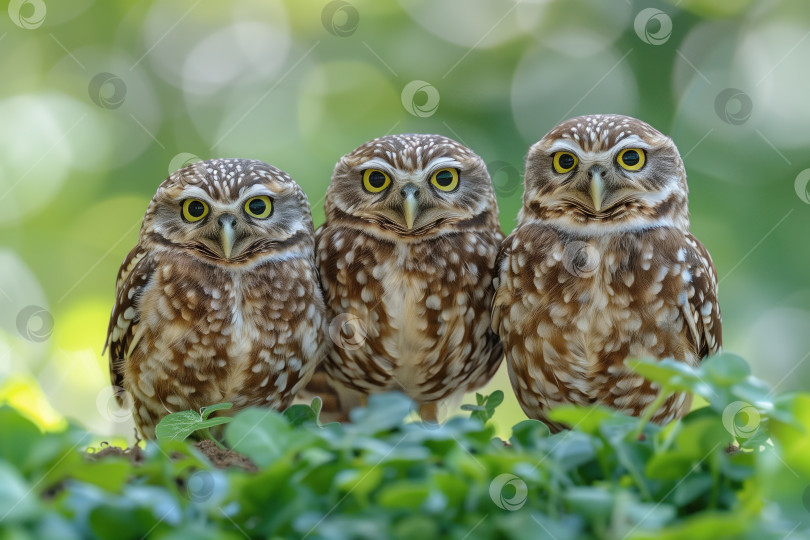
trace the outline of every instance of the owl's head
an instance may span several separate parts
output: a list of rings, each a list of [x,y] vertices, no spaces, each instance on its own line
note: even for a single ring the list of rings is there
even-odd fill
[[[286,257],[311,239],[313,228],[308,200],[302,190],[285,172],[260,161],[240,159],[215,159],[192,164],[176,171],[160,185],[148,208],[141,231],[142,241],[165,245],[214,262],[231,265],[244,264],[271,258],[274,253]]]
[[[408,134],[381,137],[364,144],[341,158],[335,167],[326,198],[325,210],[327,221],[358,227],[384,235],[394,235],[401,238],[432,236],[454,230],[461,226],[468,228],[479,223],[488,225],[497,220],[497,205],[490,177],[482,159],[468,148],[451,139],[439,135]]]
[[[618,115],[591,115],[573,118],[558,125],[530,148],[526,161],[524,199],[519,222],[542,221],[572,232],[597,235],[620,231],[630,231],[665,225],[689,229],[688,190],[683,162],[673,141],[646,123],[634,118]]]

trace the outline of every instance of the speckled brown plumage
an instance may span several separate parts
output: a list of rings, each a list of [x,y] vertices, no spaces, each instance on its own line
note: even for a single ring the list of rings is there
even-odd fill
[[[502,236],[497,219],[497,205],[489,176],[482,160],[468,148],[439,135],[386,136],[369,142],[343,157],[336,166],[325,200],[326,222],[317,232],[317,256],[324,293],[334,321],[330,328],[334,344],[327,355],[326,369],[339,389],[343,408],[358,404],[368,394],[392,390],[402,390],[422,406],[423,415],[431,419],[446,401],[487,383],[501,362],[501,346],[495,333],[489,328],[494,262]],[[376,168],[390,176],[391,183],[381,193],[371,193],[363,187],[363,173]],[[431,182],[432,174],[449,167],[458,171],[458,186],[447,193]],[[407,197],[413,198],[414,220],[409,225],[404,207]]]
[[[493,326],[501,337],[514,391],[528,416],[546,421],[548,408],[565,403],[600,403],[639,416],[655,397],[658,389],[623,365],[627,357],[673,358],[694,365],[721,348],[721,321],[715,269],[707,251],[689,231],[688,191],[683,163],[672,141],[640,120],[614,115],[596,115],[571,119],[559,125],[531,148],[527,157],[524,202],[516,229],[504,242],[498,258],[497,290],[493,306]],[[668,399],[652,419],[662,423],[687,413],[691,402],[686,395],[677,394]],[[616,161],[622,149],[640,149],[647,158],[638,171],[627,170]],[[576,155],[576,166],[564,173],[557,172],[552,163],[558,151]]]
[[[194,409],[226,401],[234,403],[234,410],[253,405],[284,409],[310,378],[323,353],[326,325],[325,308],[317,279],[312,222],[305,194],[287,174],[262,162],[232,159],[201,162],[177,171],[161,184],[148,208],[137,244],[122,264],[116,286],[116,302],[111,315],[107,341],[110,358],[111,379],[120,400],[131,399],[135,421],[145,438],[153,437],[155,424],[169,412]],[[209,213],[198,222],[188,223],[181,215],[183,202],[193,197],[209,205]],[[272,202],[272,214],[260,220],[247,215],[244,201],[266,195]],[[233,245],[226,255],[219,236],[225,226],[233,228]]]

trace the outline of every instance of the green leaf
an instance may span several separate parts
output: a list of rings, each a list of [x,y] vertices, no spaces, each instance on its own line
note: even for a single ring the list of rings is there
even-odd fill
[[[411,481],[403,481],[386,485],[382,489],[378,497],[377,501],[382,508],[398,508],[414,510],[418,509],[427,499],[430,493],[429,487],[423,483]]]
[[[289,407],[282,413],[292,426],[299,426],[305,424],[313,424],[317,426],[322,405],[321,397],[316,396],[310,405],[296,404]]]
[[[25,480],[10,464],[0,461],[0,523],[9,523],[34,517],[38,510],[38,500],[37,495],[27,484]]]
[[[8,461],[21,469],[29,457],[42,435],[38,428],[31,422],[9,406],[1,406],[0,411],[0,448],[0,458]]]
[[[652,359],[630,359],[625,361],[626,365],[650,381],[658,384],[669,392],[676,391],[692,392],[705,397],[712,394],[713,390],[702,380],[698,371],[683,362],[667,359],[660,360]]]
[[[282,458],[285,454],[301,450],[309,446],[316,440],[316,435],[305,429],[293,429],[284,415],[271,409],[259,408],[251,408],[239,412],[233,417],[233,421],[225,427],[225,439],[231,449],[246,455],[257,465],[261,467],[267,466]]]
[[[520,446],[524,448],[531,449],[536,448],[539,439],[547,438],[550,434],[550,429],[543,423],[538,420],[531,419],[520,422],[512,428],[512,436],[509,440],[513,446]]]
[[[596,434],[602,422],[606,421],[614,417],[617,413],[602,406],[596,405],[589,406],[563,405],[554,408],[548,412],[550,420],[574,427],[578,430],[590,434]]]
[[[383,394],[370,395],[367,407],[354,409],[350,414],[353,423],[362,431],[372,434],[397,428],[402,425],[403,421],[414,409],[414,404],[412,400],[400,392],[391,392]]]
[[[494,416],[495,410],[504,400],[504,392],[497,390],[488,396],[484,396],[476,392],[476,405],[472,405],[466,404],[461,406],[462,410],[471,412],[470,418],[475,418],[485,424]]]
[[[677,485],[672,496],[674,503],[679,506],[685,506],[710,490],[715,482],[709,473],[695,473],[684,477]]]
[[[233,407],[233,403],[225,402],[201,408],[200,414],[203,420],[208,419],[211,414],[216,411],[223,410],[231,409]]]
[[[699,372],[707,382],[723,387],[729,387],[746,379],[751,373],[750,368],[746,361],[740,357],[735,355],[726,353],[721,355],[711,357],[704,360],[700,365]]]
[[[232,407],[232,403],[221,403],[201,409],[200,413],[193,411],[183,411],[170,414],[161,419],[155,429],[156,438],[159,440],[184,440],[197,431],[228,423],[232,421],[232,417],[221,417],[207,418],[214,412],[218,410],[228,409]]]

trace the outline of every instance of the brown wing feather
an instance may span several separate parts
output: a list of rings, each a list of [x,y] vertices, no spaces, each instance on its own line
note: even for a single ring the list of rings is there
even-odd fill
[[[722,325],[720,308],[718,300],[718,287],[715,267],[707,250],[693,235],[687,234],[685,243],[688,247],[687,256],[692,276],[692,288],[684,314],[688,319],[689,327],[694,330],[690,333],[690,343],[694,346],[700,359],[719,353],[722,347]]]
[[[116,300],[111,314],[104,351],[109,351],[110,379],[115,391],[118,402],[123,406],[123,398],[122,393],[126,356],[137,330],[139,319],[138,301],[144,287],[149,283],[156,266],[155,257],[149,256],[137,245],[126,257],[120,268],[116,285]]]

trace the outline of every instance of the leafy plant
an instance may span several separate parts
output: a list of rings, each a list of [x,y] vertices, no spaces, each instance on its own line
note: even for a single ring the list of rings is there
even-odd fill
[[[155,428],[155,434],[158,440],[184,440],[199,431],[201,437],[211,439],[209,428],[233,421],[231,417],[218,417],[210,418],[211,413],[232,408],[233,403],[221,403],[202,408],[198,413],[194,411],[182,411],[170,414],[161,419]]]
[[[667,392],[686,391],[705,397],[709,404],[664,427],[601,407],[559,407],[550,413],[553,420],[573,427],[552,435],[543,423],[529,419],[514,425],[508,446],[495,437],[490,417],[503,395],[477,396],[469,417],[455,417],[438,426],[405,421],[415,406],[401,394],[372,396],[367,408],[354,411],[352,424],[318,424],[319,400],[280,412],[254,408],[237,413],[224,426],[224,442],[258,466],[256,473],[236,468],[216,469],[199,447],[181,439],[212,418],[200,411],[171,437],[148,442],[137,465],[123,455],[90,460],[82,450],[91,436],[74,424],[63,432],[42,434],[15,410],[0,407],[0,538],[277,538],[520,538],[697,539],[708,538],[775,539],[810,536],[810,394],[775,395],[751,376],[743,360],[728,354],[692,368],[668,362],[638,361],[631,364]]]

